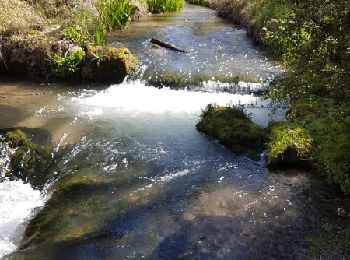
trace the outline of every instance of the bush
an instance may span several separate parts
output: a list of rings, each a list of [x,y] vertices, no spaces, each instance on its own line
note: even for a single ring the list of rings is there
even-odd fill
[[[263,150],[264,138],[264,134],[262,129],[251,121],[249,117],[244,112],[242,107],[219,107],[215,105],[209,105],[201,112],[200,119],[196,126],[197,130],[217,139],[223,144],[233,151],[238,154],[247,154],[250,158],[259,159],[259,153]]]
[[[149,11],[153,13],[172,12],[178,12],[183,8],[184,4],[184,0],[147,0],[147,3],[149,7]]]

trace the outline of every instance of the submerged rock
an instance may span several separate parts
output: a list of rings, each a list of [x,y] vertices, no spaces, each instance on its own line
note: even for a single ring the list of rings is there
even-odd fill
[[[134,184],[138,179],[125,168],[118,171],[118,173],[107,173],[90,167],[80,169],[61,177],[55,184],[53,194],[42,210],[31,220],[26,230],[20,247],[24,249],[32,246],[45,245],[78,241],[95,237],[113,235],[107,227],[108,223],[119,216],[125,214],[134,207],[146,204],[148,201],[148,195],[147,191],[132,191],[125,186]],[[122,189],[126,190],[124,196]],[[117,194],[116,189],[120,190]]]
[[[82,78],[86,80],[92,81],[105,82],[113,82],[118,83],[122,82],[127,75],[131,73],[135,69],[138,64],[138,60],[135,56],[131,54],[129,50],[125,48],[105,47],[98,46],[94,47],[90,46],[87,50],[85,62],[82,69]]]
[[[34,130],[25,129],[23,131],[19,129],[6,129],[0,130],[1,135],[0,140],[1,143],[7,143],[13,151],[9,155],[10,165],[8,172],[4,172],[5,176],[11,179],[22,179],[23,181],[31,183],[32,185],[40,187],[48,180],[51,166],[54,159],[52,156],[50,149],[42,145],[35,144],[24,131],[31,133],[34,136]],[[41,141],[51,141],[51,137],[44,135]],[[40,137],[32,137],[35,139],[40,139]]]
[[[220,107],[213,105],[208,105],[201,115],[199,121],[196,126],[199,131],[217,139],[234,152],[238,154],[246,154],[253,159],[260,159],[259,153],[263,150],[264,138],[264,130],[251,121],[249,117],[244,113],[242,109],[235,107]]]
[[[267,164],[268,168],[274,169],[279,168],[297,168],[301,169],[310,167],[311,154],[313,145],[313,141],[311,136],[302,128],[297,126],[290,125],[286,125],[279,123],[277,123],[270,126],[270,131],[268,147],[268,151]]]

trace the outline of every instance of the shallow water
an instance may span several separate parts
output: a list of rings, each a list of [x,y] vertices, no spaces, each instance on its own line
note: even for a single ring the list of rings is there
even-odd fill
[[[83,187],[49,202],[52,207],[43,212],[49,216],[54,215],[42,231],[45,236],[40,244],[21,250],[17,250],[4,259],[103,259],[136,258],[161,259],[184,258],[207,259],[269,259],[273,258],[296,259],[306,258],[307,248],[304,236],[317,231],[319,221],[303,192],[308,188],[308,179],[302,175],[273,175],[268,173],[263,161],[253,161],[243,156],[237,156],[217,142],[197,132],[195,126],[201,111],[208,103],[245,105],[247,111],[258,124],[266,126],[269,120],[283,116],[284,110],[271,108],[269,103],[251,95],[232,94],[220,91],[198,91],[161,89],[146,85],[145,81],[132,79],[121,84],[109,86],[102,90],[93,90],[87,86],[74,87],[48,86],[23,83],[0,83],[0,127],[26,127],[48,130],[56,150],[65,146],[70,147],[56,166],[55,172],[59,179],[51,186],[50,191],[70,182],[83,181]],[[137,35],[135,46],[146,37],[137,31],[143,26],[159,36],[176,25],[172,34],[177,40],[184,34],[188,21],[192,21],[188,29],[200,37],[230,35],[253,55],[264,55],[245,39],[244,30],[237,30],[205,8],[186,6],[185,12],[176,16],[144,18],[150,22],[135,24],[134,31],[138,32],[134,37],[130,31],[121,34],[120,40],[131,41]],[[21,188],[26,195],[8,199],[13,205],[20,205],[22,200],[27,203],[19,217],[16,210],[0,211],[0,219],[5,216],[16,224],[1,238],[0,245],[6,244],[6,250],[0,248],[2,256],[19,245],[18,235],[23,234],[26,220],[33,214],[33,209],[42,205],[47,197],[34,190],[28,184],[0,182],[0,195],[10,189],[10,194],[16,194]],[[173,64],[183,64],[176,54],[164,51]],[[147,73],[158,69],[141,56]],[[232,42],[227,40],[223,49],[229,50]],[[256,63],[248,58],[247,67]],[[162,20],[161,26],[153,21],[158,19]],[[193,11],[200,19],[193,20]],[[213,30],[215,24],[221,30]]]
[[[126,46],[139,55],[140,59],[147,67],[135,76],[141,78],[153,84],[165,84],[174,78],[188,81],[188,84],[195,83],[201,83],[201,79],[209,77],[208,79],[232,82],[236,76],[247,82],[264,82],[272,79],[281,72],[282,68],[275,62],[270,59],[266,53],[254,47],[245,30],[239,28],[215,15],[215,11],[195,5],[186,5],[184,11],[178,14],[156,15],[143,17],[140,22],[134,22],[129,29],[117,33],[111,40],[111,44]],[[152,37],[175,45],[187,53],[181,53],[162,48],[158,48],[149,42]]]

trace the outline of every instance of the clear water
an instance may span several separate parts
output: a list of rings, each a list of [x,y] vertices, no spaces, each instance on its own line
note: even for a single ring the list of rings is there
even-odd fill
[[[4,237],[0,235],[1,255],[14,251],[4,259],[109,259],[132,258],[164,259],[183,258],[208,259],[269,259],[273,258],[294,259],[306,258],[307,247],[304,237],[317,229],[318,221],[309,202],[302,193],[308,187],[308,179],[301,175],[293,176],[272,175],[267,172],[263,161],[253,161],[243,156],[237,156],[217,142],[197,132],[195,126],[201,111],[208,103],[245,105],[253,120],[264,127],[271,118],[284,116],[281,109],[274,114],[268,103],[252,95],[231,94],[219,91],[201,91],[161,89],[146,85],[144,81],[132,79],[121,84],[109,86],[102,90],[93,90],[88,86],[71,87],[57,86],[42,86],[25,83],[0,83],[0,127],[25,127],[45,129],[50,132],[55,148],[67,146],[71,147],[57,165],[56,171],[59,178],[57,185],[69,178],[92,180],[92,184],[55,206],[55,222],[44,231],[47,235],[42,243],[23,250],[15,249],[19,244],[18,234],[22,235],[26,220],[31,217],[35,208],[42,206],[46,198],[27,184],[7,181],[0,183],[0,194],[6,195],[1,203],[0,219],[9,220],[0,229],[7,230]],[[144,23],[148,30],[160,34],[168,31],[166,26],[184,26],[173,30],[172,36],[178,39],[183,37],[186,23],[191,19],[193,23],[188,29],[195,37],[225,37],[229,30],[238,43],[243,39],[244,31],[238,31],[229,24],[215,17],[213,13],[206,8],[186,6],[184,13],[164,18],[158,17],[145,18],[151,23]],[[145,42],[143,33],[121,33],[120,41]],[[264,55],[245,39],[243,44],[249,54]],[[172,53],[165,51],[172,63],[182,67],[183,63]],[[247,56],[242,66],[250,67],[255,61]],[[142,56],[140,56],[147,68],[157,70]],[[227,41],[223,49],[229,50],[233,42]],[[136,32],[143,22],[134,26]],[[24,200],[26,207],[19,207]],[[223,30],[214,30],[214,25]]]
[[[126,46],[139,55],[141,61],[147,68],[135,76],[153,84],[159,83],[174,75],[190,83],[197,82],[199,78],[206,76],[215,81],[225,78],[228,82],[237,76],[247,82],[264,82],[272,79],[281,72],[282,68],[268,57],[265,53],[253,46],[245,31],[236,27],[215,15],[215,11],[194,5],[186,5],[184,11],[178,14],[171,14],[159,16],[155,15],[142,18],[140,22],[136,22],[127,30],[118,33],[111,39],[111,44]],[[175,45],[187,53],[181,53],[161,48],[157,48],[149,42],[152,37]],[[191,86],[197,88],[199,86]]]

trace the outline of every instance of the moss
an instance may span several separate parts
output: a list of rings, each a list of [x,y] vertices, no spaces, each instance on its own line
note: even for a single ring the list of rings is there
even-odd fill
[[[213,105],[208,105],[205,110],[203,110],[199,121],[196,126],[199,131],[218,139],[223,144],[233,151],[238,154],[246,154],[251,158],[256,159],[260,158],[259,153],[263,150],[264,138],[264,131],[258,126],[251,121],[249,117],[245,114],[241,108],[235,107],[220,107]]]
[[[290,125],[286,125],[281,123],[277,123],[270,126],[270,131],[268,147],[268,151],[267,164],[269,168],[304,168],[309,166],[310,162],[313,145],[313,141],[312,137],[308,134],[306,130],[298,126]]]
[[[5,142],[9,144],[11,148],[16,149],[14,154],[11,155],[10,162],[10,166],[11,170],[8,177],[13,178],[19,178],[29,182],[35,186],[39,186],[44,184],[47,179],[47,174],[53,160],[50,151],[46,148],[42,146],[34,144],[23,131],[16,129],[18,130],[9,131],[1,138],[0,142]]]
[[[97,46],[89,46],[87,50],[86,60],[82,70],[82,75],[83,79],[91,80],[96,81],[102,81],[113,82],[118,83],[123,81],[125,77],[134,71],[139,63],[138,59],[133,55],[132,55],[128,49],[124,48],[105,47]]]
[[[106,226],[109,220],[117,218],[121,214],[126,214],[129,209],[140,205],[147,202],[148,193],[142,192],[133,192],[128,189],[139,182],[139,178],[133,175],[134,169],[129,169],[123,168],[118,170],[117,176],[110,172],[108,173],[91,168],[81,168],[58,179],[55,185],[55,190],[51,197],[44,207],[30,222],[25,232],[21,247],[26,248],[34,245],[58,243],[86,239],[103,233]],[[141,169],[135,169],[136,172]],[[125,187],[126,183],[129,188]],[[118,193],[114,192],[119,189]]]

